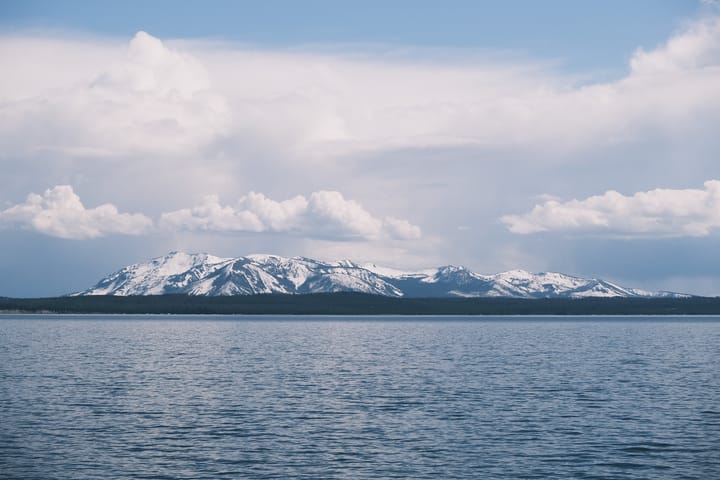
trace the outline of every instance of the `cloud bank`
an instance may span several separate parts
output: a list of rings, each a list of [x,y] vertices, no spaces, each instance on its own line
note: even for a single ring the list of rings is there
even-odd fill
[[[500,218],[511,232],[518,234],[559,231],[572,232],[605,232],[630,236],[645,235],[678,236],[708,236],[715,229],[720,228],[720,180],[709,180],[704,183],[704,189],[657,189],[626,196],[614,191],[608,191],[602,195],[593,196],[583,200],[573,200],[566,202],[551,200],[535,206],[530,212],[520,215],[507,215]]]
[[[192,207],[162,214],[159,224],[165,228],[222,232],[287,232],[321,239],[354,239],[375,240],[379,239],[412,240],[421,238],[421,229],[407,221],[389,217],[382,219],[374,217],[357,201],[345,199],[341,193],[336,191],[316,191],[307,198],[300,195],[284,201],[273,200],[260,193],[252,192],[240,198],[235,206],[222,205],[217,196],[207,196],[202,204]]]
[[[330,46],[258,47],[228,42],[156,38],[144,31],[125,39],[14,31],[0,34],[0,205],[11,204],[50,185],[72,184],[90,199],[112,198],[114,204],[156,220],[153,237],[131,245],[140,258],[157,245],[208,250],[231,256],[242,250],[272,249],[276,253],[332,259],[346,257],[386,262],[400,268],[420,268],[430,263],[460,263],[483,272],[514,268],[553,269],[593,274],[631,242],[617,242],[617,237],[696,236],[691,239],[671,239],[680,255],[715,249],[712,225],[708,211],[695,220],[683,214],[626,213],[585,205],[580,213],[557,201],[579,219],[558,221],[528,214],[507,216],[505,224],[496,221],[503,214],[528,211],[527,199],[549,191],[565,199],[582,199],[611,188],[631,195],[659,185],[674,190],[717,178],[718,126],[720,121],[720,18],[715,15],[689,22],[661,43],[628,50],[625,72],[569,72],[559,64],[511,54],[447,49]],[[516,232],[596,232],[595,241],[605,244],[601,253],[567,235],[552,234],[539,238],[509,234],[506,225]],[[621,261],[614,275],[620,279],[634,268]],[[226,235],[222,232],[270,232],[274,235]],[[30,220],[11,224],[36,231]],[[397,242],[392,239],[421,237],[423,241]],[[258,192],[235,202],[238,192]],[[534,201],[547,210],[548,198]],[[209,232],[197,236],[182,231]],[[695,268],[684,263],[685,274]]]
[[[461,145],[524,146],[552,149],[581,149],[609,143],[626,142],[647,131],[675,131],[717,119],[720,94],[716,86],[720,68],[720,18],[714,17],[692,23],[653,50],[638,49],[629,61],[629,74],[615,81],[584,85],[539,63],[481,59],[446,63],[368,54],[351,55],[305,51],[259,50],[223,43],[177,42],[171,46],[145,32],[138,32],[125,48],[93,45],[64,40],[14,36],[0,38],[0,71],[19,70],[0,84],[4,93],[0,105],[0,138],[11,151],[28,153],[42,149],[74,155],[164,154],[182,156],[189,151],[200,153],[230,137],[282,145],[286,153],[330,156],[357,151]],[[22,78],[37,72],[37,64],[54,65],[41,46],[73,67],[80,62],[76,78],[53,79],[52,73],[32,81],[33,89],[23,85]]]
[[[105,204],[89,209],[83,205],[79,197],[70,185],[59,185],[45,191],[43,195],[29,194],[25,202],[0,211],[0,227],[18,227],[51,236],[69,239],[89,239],[114,234],[138,235],[147,232],[152,226],[152,220],[141,214],[120,213],[113,204]]]
[[[184,230],[214,232],[287,232],[303,236],[327,240],[415,240],[421,237],[421,229],[405,220],[388,217],[381,219],[374,217],[357,201],[345,199],[338,191],[317,191],[307,198],[301,195],[282,201],[273,200],[260,193],[252,192],[240,198],[234,206],[222,205],[217,195],[206,196],[203,202],[195,207],[162,213],[158,223],[166,231]],[[21,228],[56,237],[71,239],[90,239],[112,234],[138,235],[150,232],[155,225],[150,218],[140,213],[120,213],[114,205],[107,203],[91,209],[86,208],[70,185],[59,185],[45,191],[43,195],[31,193],[24,202],[0,211],[0,228]]]
[[[54,72],[40,72],[49,77],[33,91],[26,93],[26,88],[8,79],[0,103],[0,124],[5,134],[0,134],[7,146],[6,153],[65,155],[69,157],[90,158],[148,154],[176,155],[189,150],[197,150],[223,132],[227,121],[227,107],[221,95],[212,90],[209,76],[204,66],[193,56],[168,47],[160,40],[141,31],[122,49],[94,46],[59,40],[15,39],[2,39],[0,50],[6,50],[5,68],[22,68],[26,60],[54,65],[37,43],[44,44],[46,50],[68,59],[69,65],[60,68],[74,69],[73,60],[82,64],[93,54],[101,57],[90,65],[80,65],[78,77],[53,82]],[[19,60],[26,51],[32,56],[28,59]],[[25,75],[15,73],[20,81]],[[60,73],[61,78],[70,74]],[[30,80],[35,84],[42,80]]]

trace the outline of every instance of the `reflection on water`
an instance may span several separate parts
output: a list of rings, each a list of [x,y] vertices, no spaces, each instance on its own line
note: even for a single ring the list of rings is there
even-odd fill
[[[0,478],[134,478],[337,478],[360,479],[393,478],[720,478],[720,322],[580,319],[576,321],[486,320],[365,320],[195,317],[6,317],[0,317]]]

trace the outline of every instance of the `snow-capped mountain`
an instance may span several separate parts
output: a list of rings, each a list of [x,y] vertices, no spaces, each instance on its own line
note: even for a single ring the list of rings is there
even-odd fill
[[[295,294],[351,291],[398,297],[404,294],[381,277],[348,261],[329,263],[301,257],[288,258],[272,255],[252,255],[236,258],[221,258],[206,254],[190,254],[179,252],[172,252],[166,256],[155,258],[149,262],[128,266],[103,279],[93,287],[76,295],[148,295],[180,293],[184,294],[213,296],[224,295],[245,295],[265,293]]]
[[[177,251],[148,262],[128,266],[108,276],[89,289],[73,295],[138,295],[183,294],[212,296],[245,295],[268,293],[293,294],[341,292],[358,292],[395,297],[498,297],[535,298],[634,297],[687,297],[688,295],[666,292],[655,292],[626,288],[600,279],[585,279],[557,273],[530,273],[519,269],[490,275],[474,273],[463,267],[449,266],[414,272],[399,271],[370,264],[360,265],[350,261],[324,262],[302,257],[285,258],[273,255],[252,255],[236,258],[221,258],[206,254],[188,254]]]

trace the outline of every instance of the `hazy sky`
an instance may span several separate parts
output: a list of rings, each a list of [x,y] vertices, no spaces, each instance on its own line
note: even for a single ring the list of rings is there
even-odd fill
[[[720,295],[720,4],[712,1],[578,1],[210,2],[5,1],[0,9],[0,296],[56,295],[86,288],[111,271],[176,249],[224,256],[266,253],[334,260],[346,258],[405,269],[458,263],[485,274],[515,268],[602,277],[632,287]]]

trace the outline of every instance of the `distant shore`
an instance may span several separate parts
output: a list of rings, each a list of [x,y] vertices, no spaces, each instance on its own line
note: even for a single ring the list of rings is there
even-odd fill
[[[142,314],[198,314],[339,315],[720,315],[720,297],[658,298],[521,299],[515,298],[398,298],[352,293],[331,293],[329,294],[283,295],[276,294],[220,297],[210,297],[178,295],[140,296],[93,296],[38,298],[0,298],[0,313]]]

